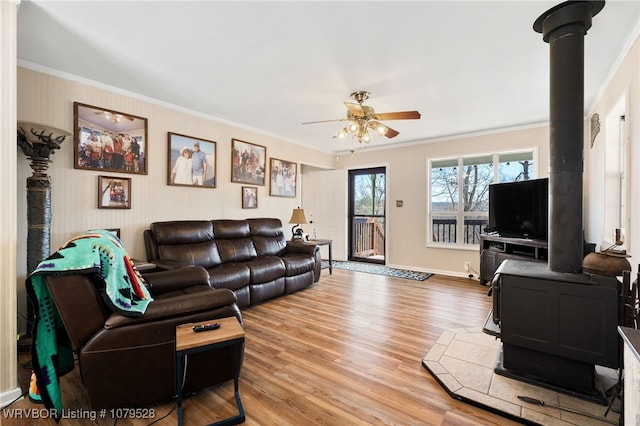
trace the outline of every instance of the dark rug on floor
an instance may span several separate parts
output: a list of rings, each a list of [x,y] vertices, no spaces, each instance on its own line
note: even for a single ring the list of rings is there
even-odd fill
[[[393,277],[419,281],[425,281],[434,274],[423,272],[392,268],[380,265],[362,262],[355,262],[333,261],[333,267],[335,268],[367,273],[390,276]],[[323,267],[328,267],[328,261],[323,261]]]

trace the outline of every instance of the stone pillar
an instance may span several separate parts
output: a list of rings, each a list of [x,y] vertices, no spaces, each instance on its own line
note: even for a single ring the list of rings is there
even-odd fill
[[[19,122],[17,130],[17,142],[26,156],[31,160],[32,176],[27,178],[27,221],[28,225],[27,240],[27,274],[31,273],[41,261],[47,258],[50,254],[51,195],[51,185],[47,170],[51,161],[50,157],[59,148],[61,143],[72,133],[66,131],[35,123]],[[34,313],[32,305],[28,301],[27,308],[28,324],[26,333],[30,336]]]

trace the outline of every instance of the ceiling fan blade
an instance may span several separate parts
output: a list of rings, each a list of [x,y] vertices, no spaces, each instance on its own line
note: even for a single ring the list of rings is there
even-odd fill
[[[354,115],[355,116],[361,116],[365,115],[365,114],[361,105],[349,102],[344,102],[344,104],[347,108],[350,114]]]
[[[304,122],[301,124],[313,124],[330,122],[347,121],[347,119],[332,119],[330,120],[324,120],[318,121]]]
[[[399,132],[383,124],[376,121],[370,121],[368,127],[378,133],[388,138],[392,138],[398,135],[400,133]]]
[[[365,115],[373,115],[375,112],[374,108],[369,106],[361,105],[362,109]]]
[[[421,114],[417,111],[403,111],[399,112],[379,113],[373,115],[373,118],[379,120],[393,120],[416,119],[421,119]]]

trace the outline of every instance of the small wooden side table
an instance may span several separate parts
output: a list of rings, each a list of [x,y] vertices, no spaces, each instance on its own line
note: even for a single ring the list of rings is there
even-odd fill
[[[180,325],[176,327],[176,368],[178,425],[183,426],[182,399],[183,377],[184,362],[187,355],[203,351],[226,346],[233,346],[234,390],[234,394],[239,414],[235,416],[216,422],[209,425],[236,425],[245,421],[245,414],[241,400],[238,386],[240,366],[238,360],[240,350],[246,334],[235,316],[207,321]],[[201,332],[194,332],[192,328],[198,324],[220,323],[220,328]]]

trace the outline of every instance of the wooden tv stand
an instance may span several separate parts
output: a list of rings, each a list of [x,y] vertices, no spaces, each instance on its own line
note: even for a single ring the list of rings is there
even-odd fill
[[[548,258],[548,241],[530,239],[502,237],[498,235],[482,234],[480,237],[480,283],[484,284],[491,281],[495,272],[498,267],[504,260],[511,259],[524,260],[542,262],[547,262]]]

